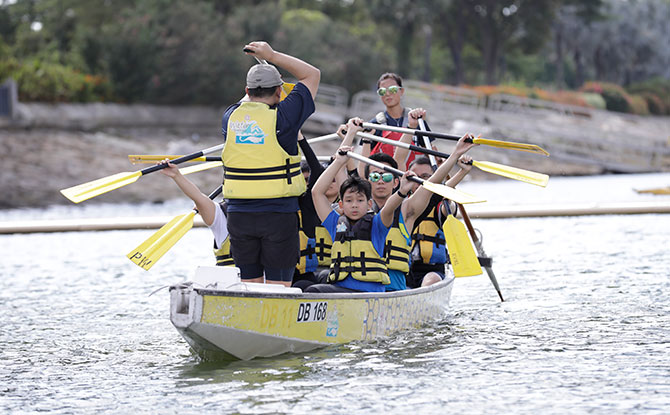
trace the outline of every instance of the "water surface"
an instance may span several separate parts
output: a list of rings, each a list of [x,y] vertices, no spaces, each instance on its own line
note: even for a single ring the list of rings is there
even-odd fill
[[[665,414],[670,412],[670,223],[669,215],[612,215],[575,217],[475,220],[473,224],[483,232],[486,251],[494,257],[494,268],[507,302],[501,303],[486,276],[457,279],[448,316],[438,322],[373,343],[354,343],[306,354],[228,363],[199,361],[169,322],[167,289],[148,296],[156,289],[187,278],[198,264],[212,264],[211,239],[208,229],[193,229],[148,273],[126,260],[125,254],[151,234],[152,230],[11,235],[0,235],[0,309],[4,318],[0,330],[0,412],[14,413],[54,412],[59,413],[374,413],[593,413],[597,414],[626,413]],[[494,203],[552,203],[576,200],[617,201],[661,200],[659,196],[637,195],[631,188],[670,185],[670,174],[553,179],[545,190],[509,181],[464,184],[464,191],[486,195]],[[104,216],[142,214],[178,215],[191,208],[185,200],[162,205],[72,207],[1,212],[0,221],[45,217]]]

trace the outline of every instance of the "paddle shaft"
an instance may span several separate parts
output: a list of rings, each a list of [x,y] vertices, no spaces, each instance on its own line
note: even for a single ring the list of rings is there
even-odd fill
[[[394,146],[401,147],[414,151],[426,154],[428,155],[432,166],[434,170],[437,168],[437,162],[433,156],[440,157],[446,159],[450,157],[450,154],[437,151],[430,148],[427,148],[385,138],[366,133],[360,132],[356,134],[360,138],[365,138],[387,144]],[[430,145],[428,137],[424,136],[422,137],[428,146]],[[474,161],[470,161],[465,164],[473,165]]]
[[[423,131],[419,129],[414,129],[377,124],[364,122],[361,127],[372,129],[378,129],[392,131],[402,133],[407,133],[417,135],[422,135],[437,138],[453,140],[458,141],[462,136],[456,135],[443,133],[431,131]],[[465,142],[472,142],[472,139],[468,138]]]
[[[253,54],[254,57],[259,64],[268,64],[266,60],[262,59],[260,59],[257,57],[255,55],[253,50],[248,48],[244,48],[243,50],[244,52]]]
[[[340,154],[346,154],[347,156],[358,160],[389,172],[399,177],[405,173],[402,171],[386,165],[380,162],[373,160],[350,151]],[[423,184],[425,180],[420,178],[416,176],[408,176],[407,179],[414,182],[419,184]]]
[[[180,157],[171,161],[170,163],[175,165],[189,161],[195,158],[201,157],[205,155],[205,154],[209,154],[223,149],[224,143],[219,145],[215,146],[196,152],[186,155]],[[158,164],[141,170],[140,172],[142,176],[168,167],[168,164]]]
[[[438,169],[437,161],[434,155],[427,153],[428,155],[431,166],[434,172]],[[425,149],[433,151],[432,150],[428,136],[421,134],[420,136],[422,137]],[[419,126],[420,131],[427,131],[427,129],[424,121],[421,117],[418,120]]]
[[[450,155],[446,153],[439,152],[430,148],[426,148],[402,142],[381,137],[371,134],[362,132],[358,132],[356,135],[360,138],[364,138],[387,144],[398,147],[406,148],[406,149],[426,154],[443,158],[448,158]],[[428,137],[423,137],[426,139]]]
[[[487,257],[481,242],[477,236],[475,230],[465,209],[463,205],[459,204],[460,211],[465,223],[468,230],[477,249],[479,256],[483,257]],[[487,273],[502,302],[504,301],[500,288],[494,273],[490,266],[485,266],[484,268]]]

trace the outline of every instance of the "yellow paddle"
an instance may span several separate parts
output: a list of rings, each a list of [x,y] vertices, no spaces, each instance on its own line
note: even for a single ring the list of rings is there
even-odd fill
[[[477,144],[478,144],[529,152],[549,156],[549,153],[545,150],[538,146],[533,144],[510,142],[485,138],[475,138],[470,141]],[[363,123],[362,125],[364,128],[393,131],[403,133],[428,135],[430,137],[453,140],[459,140],[461,136],[449,134],[430,131],[424,131],[400,127],[391,126],[383,124]]]
[[[495,163],[486,161],[477,161],[473,160],[471,164],[483,171],[542,187],[546,187],[549,177],[548,175],[518,168]],[[372,140],[422,153],[432,156],[436,156],[444,158],[448,158],[449,154],[444,153],[427,148],[414,145],[381,137],[372,134],[361,132],[357,132],[358,137]],[[417,130],[423,133],[425,131]]]
[[[182,155],[128,155],[128,159],[132,164],[149,163],[157,163],[166,159],[174,160],[184,156]],[[307,140],[308,144],[312,144],[338,138],[340,137],[335,133],[325,135],[312,138]],[[221,156],[209,156],[207,157],[199,157],[189,160],[189,162],[210,162],[221,161]]]
[[[494,273],[491,266],[491,258],[487,256],[485,251],[484,251],[481,239],[479,239],[467,213],[463,205],[459,205],[459,207],[461,214],[476,248],[480,259],[489,262],[484,267],[490,280],[503,303],[504,301],[500,288]]]
[[[478,203],[485,202],[486,200],[441,184],[433,183],[415,176],[412,176],[408,179],[420,184],[428,190],[444,197],[462,204],[473,203]],[[398,176],[402,176],[404,172],[353,152],[347,150],[346,155],[350,157],[379,168]]]
[[[167,167],[167,164],[153,166],[134,172],[123,172],[65,189],[61,190],[62,194],[74,203],[78,203],[135,182],[142,176],[162,169]],[[173,160],[173,164],[179,164],[202,156],[206,154],[222,150],[225,144],[220,144]]]
[[[447,219],[443,225],[443,231],[445,235],[445,241],[447,246],[455,276],[458,277],[477,275],[482,272],[477,273],[478,260],[472,249],[472,245],[466,233],[464,232],[460,223],[453,215],[448,215]],[[433,154],[429,154],[429,160],[434,173],[438,168],[437,162]],[[426,131],[425,121],[420,117],[418,120],[420,131]],[[430,142],[427,136],[421,135],[426,150],[430,148]]]
[[[148,270],[170,249],[192,228],[197,209],[193,209],[191,212],[177,216],[162,227],[150,237],[126,255],[132,262],[144,269]],[[216,198],[223,190],[223,186],[219,186],[216,190],[209,195],[210,200]]]
[[[220,161],[211,161],[179,169],[180,173],[183,175],[194,173],[218,167],[222,167],[223,163]]]
[[[448,215],[447,219],[442,228],[444,233],[448,251],[455,277],[462,277],[478,275],[482,274],[482,270],[478,259],[464,225],[452,215]]]
[[[162,161],[166,159],[174,160],[184,155],[128,155],[129,161],[133,164],[143,164],[152,163],[154,164]],[[210,162],[221,161],[221,156],[204,156],[203,157],[199,157],[189,160],[189,162]]]

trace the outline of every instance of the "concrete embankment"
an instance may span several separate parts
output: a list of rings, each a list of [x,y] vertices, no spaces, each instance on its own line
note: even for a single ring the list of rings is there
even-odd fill
[[[73,105],[19,104],[15,119],[0,119],[0,152],[3,166],[0,170],[0,208],[35,207],[69,203],[58,190],[117,173],[138,170],[149,165],[131,165],[126,157],[130,154],[186,154],[221,143],[220,122],[222,108],[189,108],[107,104],[77,104]],[[657,119],[635,118],[611,115],[606,119],[586,121],[552,114],[541,117],[536,115],[478,111],[462,106],[449,111],[450,116],[431,121],[432,128],[454,132],[473,131],[491,137],[539,144],[551,151],[557,149],[557,157],[546,158],[520,152],[480,147],[470,153],[475,159],[492,161],[553,175],[584,175],[605,173],[609,169],[598,161],[598,152],[593,149],[590,156],[570,156],[569,147],[587,143],[605,153],[613,146],[624,156],[634,154],[637,147],[657,149],[659,157],[651,171],[670,171],[668,143],[670,127]],[[141,178],[137,182],[83,203],[161,201],[182,196],[171,180],[157,172]],[[223,176],[219,168],[189,176],[206,193],[217,187]],[[616,143],[616,134],[609,134],[606,140],[588,132],[599,126],[610,132],[614,129],[621,132],[623,143]],[[315,152],[320,155],[331,155],[337,147],[337,142],[315,144]],[[471,175],[475,180],[496,178],[473,168]],[[453,147],[453,142],[435,141],[439,149],[448,153]],[[318,135],[318,127],[311,125],[311,136]],[[633,144],[628,136],[636,140]]]

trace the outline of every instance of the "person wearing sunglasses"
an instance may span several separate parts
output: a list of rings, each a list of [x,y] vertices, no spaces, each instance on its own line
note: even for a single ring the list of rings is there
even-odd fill
[[[304,292],[353,292],[357,291],[376,292],[383,292],[390,281],[384,257],[385,241],[396,209],[402,202],[403,198],[399,195],[391,196],[384,207],[378,213],[371,213],[372,195],[370,183],[357,175],[350,176],[340,187],[340,198],[339,207],[342,213],[332,209],[325,193],[335,175],[347,163],[346,151],[351,151],[351,146],[344,146],[339,148],[334,161],[319,178],[312,191],[314,205],[323,225],[329,232],[333,241],[331,256],[331,266],[327,284],[318,284],[307,287]],[[407,192],[413,186],[407,178],[410,173],[405,173],[401,179],[400,190]],[[356,132],[362,130],[357,124],[348,125],[347,136],[353,138]]]
[[[390,282],[386,287],[386,291],[398,291],[406,288],[406,275],[409,270],[410,251],[411,239],[399,206],[393,211],[393,219],[385,241],[384,257],[387,265]],[[373,211],[377,212],[386,207],[389,200],[396,194],[403,198],[407,197],[408,192],[393,192],[399,185],[399,179],[393,175],[376,166],[365,164],[364,173],[371,185],[373,202],[372,207]],[[394,159],[386,153],[381,152],[373,154],[369,158],[396,169],[398,165]],[[414,187],[410,183],[410,188]]]
[[[418,119],[425,116],[425,112],[422,108],[412,109],[406,108],[402,105],[401,101],[404,91],[402,84],[402,78],[397,74],[391,72],[382,74],[377,82],[377,93],[385,107],[385,111],[378,113],[376,117],[369,121],[371,123],[418,129]],[[363,155],[372,154],[379,152],[383,152],[394,157],[396,148],[388,144],[378,143],[371,143],[367,140],[363,140]],[[394,140],[400,140],[424,147],[423,139],[419,142],[413,139],[413,135],[381,130],[376,130],[374,135]],[[404,167],[420,154],[415,152],[404,152],[405,158],[397,160],[398,164]],[[367,148],[370,149],[368,153]]]

